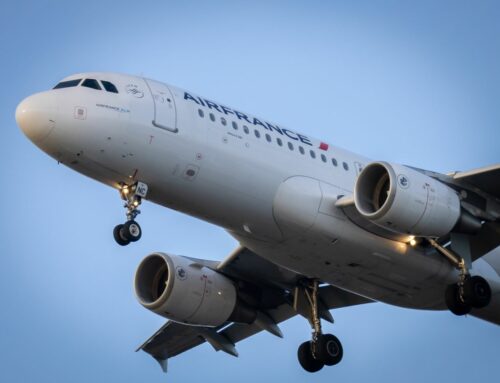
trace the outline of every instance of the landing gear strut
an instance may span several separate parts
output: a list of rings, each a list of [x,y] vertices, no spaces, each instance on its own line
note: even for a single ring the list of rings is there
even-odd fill
[[[128,245],[129,243],[138,241],[142,235],[142,230],[139,224],[134,220],[140,212],[138,208],[142,202],[142,198],[146,196],[148,188],[147,185],[141,182],[137,182],[136,184],[130,185],[123,184],[120,189],[120,196],[125,202],[124,207],[128,210],[126,211],[127,221],[123,224],[116,225],[113,231],[113,235],[115,240],[119,245],[124,246]]]
[[[315,279],[310,286],[306,287],[304,291],[309,302],[311,311],[309,320],[312,328],[312,340],[302,343],[298,349],[298,358],[299,362],[304,369],[309,372],[316,372],[322,369],[325,365],[330,366],[338,364],[341,360],[343,356],[343,350],[342,345],[338,338],[330,334],[322,334],[321,323],[318,311],[318,292],[319,282]]]
[[[471,276],[464,258],[461,257],[450,249],[442,247],[439,243],[431,239],[430,244],[450,261],[459,271],[459,282],[448,286],[445,292],[445,301],[449,310],[456,315],[460,316],[468,314],[474,308],[482,308],[487,306],[491,299],[491,289],[487,281],[483,278],[479,276]]]

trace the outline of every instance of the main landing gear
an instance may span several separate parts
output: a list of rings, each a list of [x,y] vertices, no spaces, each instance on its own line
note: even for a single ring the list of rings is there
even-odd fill
[[[298,359],[301,366],[307,371],[312,373],[321,370],[325,365],[330,366],[338,364],[341,360],[343,356],[343,350],[342,345],[338,338],[330,334],[323,334],[321,328],[321,322],[318,311],[318,280],[313,280],[310,286],[306,287],[304,291],[309,302],[311,311],[309,320],[312,328],[312,340],[302,343],[298,349]]]
[[[465,259],[460,256],[449,249],[443,247],[434,240],[429,240],[430,244],[450,261],[459,271],[459,282],[447,286],[445,293],[445,301],[449,310],[456,315],[460,316],[468,314],[474,308],[478,309],[486,307],[490,303],[491,297],[491,289],[487,281],[482,276],[471,276],[467,267]]]
[[[124,246],[128,245],[129,243],[138,241],[142,235],[142,231],[140,225],[134,220],[140,212],[138,208],[142,202],[142,198],[146,197],[148,186],[140,181],[132,185],[122,185],[120,189],[120,197],[127,202],[123,205],[127,210],[126,215],[128,220],[123,224],[116,225],[113,231],[113,235],[115,240],[119,245]]]

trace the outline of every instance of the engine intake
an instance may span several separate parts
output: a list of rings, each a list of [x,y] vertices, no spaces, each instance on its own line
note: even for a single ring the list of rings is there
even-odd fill
[[[142,304],[146,307],[151,309],[155,307],[161,302],[160,298],[165,294],[165,298],[168,299],[169,291],[167,291],[167,287],[173,286],[167,282],[169,282],[169,268],[165,259],[158,255],[154,255],[149,258],[147,262],[143,262],[136,275],[136,281],[135,286],[136,290],[136,294]]]
[[[205,326],[218,326],[230,319],[235,320],[233,313],[238,313],[243,310],[237,303],[237,291],[232,281],[225,276],[184,257],[162,253],[154,253],[147,257],[140,263],[136,272],[134,284],[136,297],[141,305],[157,314],[177,322]]]
[[[461,214],[460,200],[456,192],[446,185],[413,169],[400,165],[391,164],[384,162],[374,162],[367,165],[360,174],[355,185],[354,194],[355,206],[360,214],[377,225],[398,233],[427,237],[438,237],[448,234],[455,226]]]

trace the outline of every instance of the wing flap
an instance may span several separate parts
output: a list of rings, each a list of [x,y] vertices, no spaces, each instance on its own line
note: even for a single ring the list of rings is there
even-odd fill
[[[158,360],[166,360],[205,342],[205,339],[201,335],[197,327],[184,325],[172,321],[168,321],[158,331],[136,350],[137,351],[141,350],[148,353]]]

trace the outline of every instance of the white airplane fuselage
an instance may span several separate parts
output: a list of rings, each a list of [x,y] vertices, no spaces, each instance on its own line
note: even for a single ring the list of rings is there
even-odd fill
[[[371,160],[205,99],[181,89],[143,78],[109,73],[87,73],[70,76],[64,80],[88,78],[111,81],[121,90],[118,94],[79,86],[52,90],[29,97],[18,107],[17,118],[26,135],[39,147],[58,161],[81,173],[115,188],[138,181],[149,185],[147,200],[177,210],[223,227],[243,245],[280,266],[369,298],[398,306],[428,309],[445,309],[443,292],[447,284],[457,281],[457,272],[447,260],[433,251],[411,246],[404,240],[391,240],[375,235],[353,223],[335,203],[340,196],[352,195],[358,171]],[[500,290],[499,270],[482,258],[474,262],[472,272],[486,277],[496,295]],[[297,198],[297,190],[310,190],[309,195]],[[499,304],[497,297],[492,303],[496,308]]]

